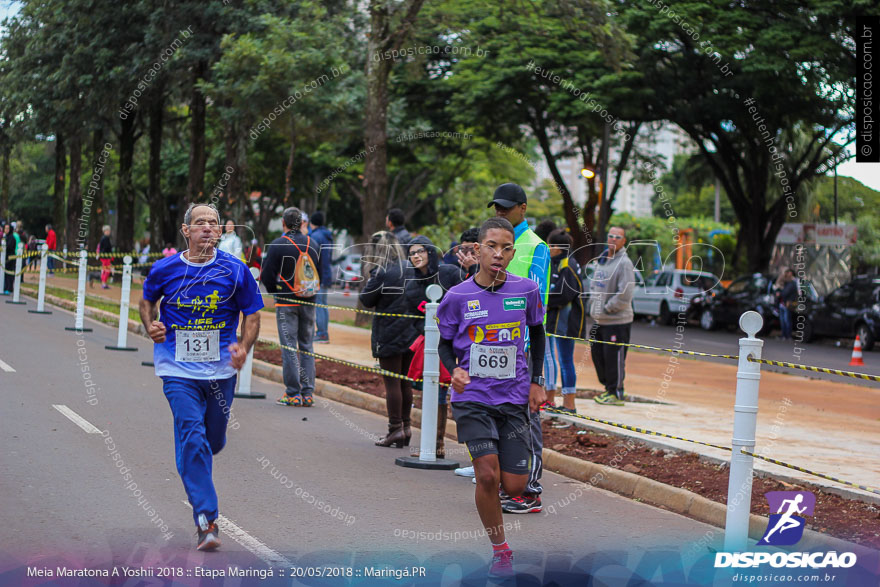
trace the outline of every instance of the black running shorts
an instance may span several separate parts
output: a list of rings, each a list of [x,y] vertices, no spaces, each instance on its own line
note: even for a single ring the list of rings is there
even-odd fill
[[[490,405],[472,401],[456,402],[452,401],[452,414],[457,426],[458,441],[466,444],[472,460],[490,454],[498,454],[500,470],[511,474],[524,475],[529,474],[531,453],[529,446],[530,436],[529,405],[505,403],[497,405]]]

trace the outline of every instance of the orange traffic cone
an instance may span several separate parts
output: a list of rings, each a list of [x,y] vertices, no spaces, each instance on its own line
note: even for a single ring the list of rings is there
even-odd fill
[[[344,292],[343,293],[344,297],[350,297],[350,285],[348,281],[346,281],[345,284]]]
[[[862,349],[859,336],[857,335],[854,345],[851,360],[848,366],[865,366],[862,358]]]

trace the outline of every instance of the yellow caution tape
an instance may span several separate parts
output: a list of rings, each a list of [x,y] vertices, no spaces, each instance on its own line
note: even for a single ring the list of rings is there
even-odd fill
[[[870,487],[850,482],[837,478],[810,470],[777,460],[766,457],[741,449],[742,453],[774,464],[805,473],[825,479],[853,487],[880,495],[880,490],[875,489]]]
[[[356,363],[335,358],[291,347],[263,339],[259,339],[260,342],[277,346],[289,351],[305,354],[312,357],[328,361],[342,364],[364,371],[385,376],[396,378],[413,382],[422,382],[424,379],[414,379],[407,376],[377,368],[367,367]]]
[[[581,338],[567,336],[554,334],[547,334],[547,336],[585,342],[618,346],[638,348],[694,356],[702,356],[738,360],[738,356],[706,353],[702,352],[676,349],[671,349],[631,343],[624,343]]]
[[[348,307],[314,303],[314,302],[303,301],[299,299],[294,300],[277,297],[280,295],[288,295],[286,294],[273,294],[279,301],[288,302],[292,304],[300,304],[331,309],[345,310],[365,314],[379,316],[396,317],[424,319],[424,316],[405,314],[401,314],[378,312]]]
[[[635,427],[577,414],[573,414],[554,408],[545,408],[544,412],[583,419],[648,435],[663,437],[697,444],[727,451],[733,451],[728,447],[712,444]],[[801,467],[763,456],[741,449],[742,453],[755,458],[821,478],[853,487],[880,495],[880,491],[871,487],[847,481]]]
[[[560,410],[557,408],[546,408],[541,411],[549,413],[572,417],[595,422],[618,428],[629,430],[643,434],[668,438],[697,444],[727,451],[733,450],[728,447],[703,442],[653,431],[641,428],[608,421],[579,414],[574,414]]]
[[[816,372],[855,378],[872,381],[880,381],[880,376],[848,371],[804,365],[800,364],[762,359],[757,359],[751,356],[747,359],[752,362],[792,368],[806,370]]]

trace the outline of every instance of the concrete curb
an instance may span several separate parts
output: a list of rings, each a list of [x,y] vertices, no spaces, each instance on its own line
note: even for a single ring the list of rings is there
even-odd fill
[[[578,459],[544,447],[542,455],[544,467],[572,479],[633,499],[639,500],[723,529],[725,525],[727,507],[723,504],[712,501],[695,493],[612,467]],[[315,392],[319,396],[382,415],[386,413],[384,399],[352,388],[316,378]],[[799,550],[834,550],[838,552],[854,552],[860,556],[876,556],[880,552],[840,539],[807,529],[798,544]],[[275,383],[283,383],[282,368],[254,358],[253,373]],[[759,541],[767,526],[768,518],[750,513],[749,537]],[[93,318],[118,320],[118,315],[86,306],[85,315]],[[75,303],[46,294],[46,302],[70,310],[75,310]],[[128,331],[146,337],[146,332],[141,323],[128,320]],[[455,439],[457,430],[454,421],[448,420],[446,430],[446,437]],[[420,428],[421,410],[413,407],[412,414],[413,427]]]

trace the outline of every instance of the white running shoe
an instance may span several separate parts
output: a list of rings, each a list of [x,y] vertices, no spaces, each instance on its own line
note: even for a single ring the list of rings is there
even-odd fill
[[[477,483],[475,477],[473,477],[472,480],[473,484],[476,484]]]
[[[453,471],[455,475],[466,477],[475,477],[474,466],[468,466],[470,467],[458,468]]]

